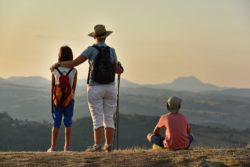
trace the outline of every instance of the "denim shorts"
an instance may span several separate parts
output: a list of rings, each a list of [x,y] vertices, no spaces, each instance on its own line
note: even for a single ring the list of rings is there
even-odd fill
[[[60,128],[62,120],[62,117],[65,117],[63,118],[64,124],[66,128],[71,127],[72,123],[73,112],[74,108],[74,100],[72,100],[67,107],[57,107],[53,105],[53,110],[52,114],[53,120],[53,127],[56,128]]]
[[[151,143],[154,144],[155,144],[163,148],[164,148],[164,146],[163,142],[165,138],[161,136],[155,135],[154,134],[151,138]]]
[[[154,134],[151,138],[151,143],[154,144],[155,144],[163,148],[164,148],[164,143],[163,143],[165,138],[161,136],[155,135]],[[191,146],[190,145],[194,139],[192,134],[189,134],[188,138],[189,140],[189,144],[186,149],[187,149]]]

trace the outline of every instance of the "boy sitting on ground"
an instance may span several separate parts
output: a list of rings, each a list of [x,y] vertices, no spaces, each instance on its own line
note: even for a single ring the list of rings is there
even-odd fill
[[[190,127],[186,118],[183,114],[179,113],[179,111],[181,107],[181,99],[177,97],[173,96],[174,97],[170,97],[167,101],[167,109],[169,112],[161,116],[159,121],[153,131],[153,133],[149,133],[147,136],[148,141],[153,144],[161,147],[162,148],[173,150],[186,149],[188,149],[190,145],[193,140],[193,136],[190,133]],[[160,131],[164,128],[166,129],[165,133],[165,137],[162,137]]]

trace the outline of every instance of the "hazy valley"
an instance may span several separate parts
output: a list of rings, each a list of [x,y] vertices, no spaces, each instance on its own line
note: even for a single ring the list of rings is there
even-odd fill
[[[121,114],[131,114],[144,115],[159,116],[166,112],[165,102],[168,97],[173,95],[181,97],[183,101],[181,112],[185,114],[191,123],[208,126],[241,129],[246,129],[250,127],[250,119],[246,119],[250,117],[250,89],[242,89],[222,88],[209,84],[204,84],[194,77],[186,77],[178,79],[169,85],[177,85],[174,90],[159,88],[159,85],[139,85],[125,80],[121,80],[120,109]],[[11,117],[23,120],[35,121],[44,122],[42,121],[51,122],[51,107],[49,85],[49,81],[40,77],[16,77],[8,79],[0,79],[0,113],[7,112]],[[87,105],[86,90],[86,85],[84,80],[80,80],[78,84],[75,101],[76,101],[75,106],[74,119],[90,116]],[[199,87],[200,91],[192,91],[195,87]],[[182,85],[186,85],[185,90],[184,91]],[[216,89],[218,90],[211,90],[211,87]]]

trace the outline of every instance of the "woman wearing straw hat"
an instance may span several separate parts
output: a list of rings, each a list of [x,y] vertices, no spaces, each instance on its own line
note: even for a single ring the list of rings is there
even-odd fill
[[[119,74],[123,73],[123,67],[118,63],[116,54],[114,49],[106,45],[105,42],[106,38],[113,32],[111,31],[107,31],[104,25],[98,25],[94,26],[94,32],[87,35],[94,38],[96,42],[93,46],[90,46],[81,53],[81,55],[72,61],[56,63],[50,68],[53,69],[58,66],[71,68],[80,65],[88,59],[90,64],[88,79],[87,84],[88,84],[87,88],[88,104],[92,119],[93,123],[94,131],[94,145],[86,151],[102,151],[102,136],[104,131],[106,141],[104,147],[104,151],[111,151],[111,145],[113,138],[115,129],[113,117],[116,107],[116,94],[114,76],[115,73]],[[111,78],[111,80],[104,81],[101,79],[96,79],[98,78],[96,73],[102,73],[100,72],[95,72],[97,60],[100,61],[99,58],[104,56],[103,53],[109,60],[108,62],[112,63],[112,69],[114,73]],[[100,71],[105,71],[104,69]]]

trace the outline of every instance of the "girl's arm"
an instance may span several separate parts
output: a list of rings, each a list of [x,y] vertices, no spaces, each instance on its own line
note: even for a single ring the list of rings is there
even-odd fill
[[[74,77],[73,88],[72,86],[73,91],[74,95],[75,93],[77,82],[77,70]]]
[[[79,55],[81,56],[79,56],[75,59],[71,61],[68,61],[58,62],[54,64],[50,67],[50,69],[52,72],[55,68],[60,66],[61,67],[72,68],[79,65],[87,60],[87,58],[83,56]]]

